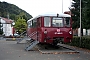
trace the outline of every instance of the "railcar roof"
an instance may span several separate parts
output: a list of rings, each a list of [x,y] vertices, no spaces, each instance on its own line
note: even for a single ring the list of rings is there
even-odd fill
[[[53,16],[57,17],[57,14],[41,14],[43,15],[39,15],[35,17],[28,20],[27,22],[40,17],[45,17],[45,16],[49,17],[49,16],[53,17]],[[58,14],[58,17],[71,17],[71,15],[67,14]]]

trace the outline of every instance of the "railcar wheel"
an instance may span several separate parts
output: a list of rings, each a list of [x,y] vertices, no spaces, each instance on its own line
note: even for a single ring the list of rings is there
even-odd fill
[[[53,45],[55,45],[56,46],[58,42],[55,40],[53,41]]]
[[[56,43],[51,44],[55,46],[58,44]]]

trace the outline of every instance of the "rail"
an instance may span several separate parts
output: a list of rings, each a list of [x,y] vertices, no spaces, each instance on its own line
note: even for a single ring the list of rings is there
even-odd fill
[[[37,32],[35,32],[31,33],[28,37],[30,37],[30,38],[37,34]],[[34,37],[37,38],[37,37],[38,36]]]

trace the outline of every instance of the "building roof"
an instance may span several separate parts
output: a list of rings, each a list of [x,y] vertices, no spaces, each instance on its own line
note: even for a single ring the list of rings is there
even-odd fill
[[[13,20],[6,18],[1,17],[1,19],[5,21],[7,23],[12,23],[13,21]]]

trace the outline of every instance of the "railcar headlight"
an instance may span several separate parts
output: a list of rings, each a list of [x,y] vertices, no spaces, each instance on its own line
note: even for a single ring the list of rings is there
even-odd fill
[[[44,34],[47,34],[47,31],[44,31]]]
[[[72,34],[72,31],[69,31],[69,34]]]

